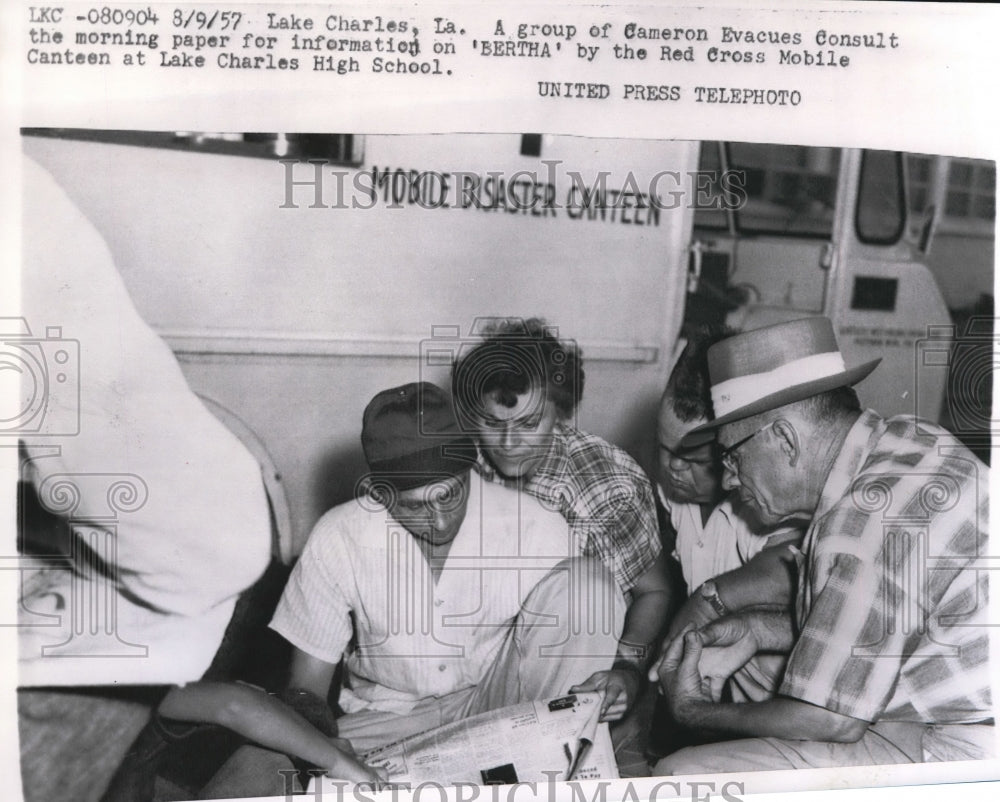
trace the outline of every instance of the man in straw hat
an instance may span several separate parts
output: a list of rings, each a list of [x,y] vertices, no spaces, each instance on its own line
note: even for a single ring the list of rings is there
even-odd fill
[[[732,740],[684,749],[658,762],[653,773],[672,774],[880,764],[979,758],[992,754],[994,741],[988,667],[986,549],[988,493],[986,467],[944,429],[904,416],[884,419],[871,410],[862,411],[852,387],[870,373],[880,360],[846,368],[829,320],[817,317],[779,324],[726,339],[708,351],[715,420],[693,431],[716,430],[726,486],[768,526],[801,519],[810,522],[803,542],[795,612],[761,609],[728,616],[677,637],[666,649],[657,673],[671,712],[682,723]],[[720,702],[721,685],[733,671],[759,652],[790,653],[779,692],[770,700],[741,704]]]

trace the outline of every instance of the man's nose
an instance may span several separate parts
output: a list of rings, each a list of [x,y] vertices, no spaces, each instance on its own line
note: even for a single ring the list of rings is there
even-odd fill
[[[688,462],[679,456],[671,455],[669,459],[669,466],[673,471],[678,472],[685,470],[688,466]]]
[[[448,523],[448,516],[446,511],[438,509],[433,512],[433,522],[434,528],[438,531],[443,531],[447,529]]]
[[[741,484],[739,478],[736,473],[727,467],[723,467],[722,486],[725,491],[730,491],[738,488]]]

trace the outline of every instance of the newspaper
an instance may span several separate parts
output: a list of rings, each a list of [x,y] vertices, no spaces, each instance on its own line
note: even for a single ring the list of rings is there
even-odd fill
[[[707,3],[391,3],[211,2],[43,3],[21,0],[0,7],[0,70],[3,270],[0,292],[15,308],[20,276],[21,153],[32,156],[64,183],[113,241],[137,304],[182,358],[192,383],[228,368],[235,352],[269,366],[267,380],[221,394],[259,431],[269,426],[287,444],[275,457],[289,488],[290,504],[274,511],[294,553],[322,510],[354,488],[358,415],[347,396],[413,377],[398,367],[435,325],[468,323],[482,305],[504,298],[504,312],[549,314],[582,342],[590,359],[584,427],[641,451],[648,437],[648,401],[631,400],[637,375],[648,391],[664,379],[650,365],[672,312],[650,292],[629,294],[631,264],[651,265],[640,277],[650,287],[662,274],[639,251],[676,259],[686,243],[652,238],[667,229],[633,226],[635,214],[619,215],[601,247],[589,247],[598,238],[556,228],[568,218],[495,209],[465,213],[504,219],[501,241],[475,238],[458,208],[434,227],[421,227],[394,208],[383,235],[367,225],[345,225],[350,245],[315,233],[343,229],[332,181],[322,209],[308,210],[310,187],[294,189],[300,210],[285,208],[285,176],[212,148],[229,139],[246,143],[262,132],[276,154],[295,154],[294,134],[342,132],[414,141],[388,153],[414,159],[378,165],[444,175],[458,158],[460,170],[516,172],[516,159],[496,156],[503,136],[561,137],[617,157],[612,166],[620,172],[649,142],[696,143],[720,141],[886,149],[992,162],[1000,152],[996,39],[1000,16],[987,4],[953,4],[721,0]],[[941,794],[933,784],[997,779],[997,762],[984,762],[742,776],[738,792],[910,784],[907,800]],[[117,163],[98,145],[63,147],[19,133],[22,128],[158,132],[189,145],[197,164],[171,153],[117,145]],[[994,225],[959,225],[951,231],[967,246],[957,268],[939,275],[963,301],[994,290]],[[4,690],[0,744],[10,798],[18,796],[17,630],[12,613],[3,620]],[[14,610],[21,570],[15,534],[16,438],[7,437],[1,449],[5,611]],[[313,373],[334,376],[360,354],[382,361],[368,375],[342,382],[346,391],[288,404],[288,387],[303,388],[272,364],[312,361]],[[489,276],[530,262],[541,273],[582,242],[551,279],[500,288]],[[294,428],[289,407],[330,411],[313,432]],[[717,800],[724,778],[709,787],[678,786],[673,795]],[[121,669],[96,675],[125,684],[139,672],[123,659]],[[655,784],[613,786],[610,794],[656,795]],[[944,789],[949,795],[995,794],[995,785]],[[292,323],[270,314],[288,299],[299,315]],[[215,295],[198,293],[221,275],[233,283]],[[458,287],[482,287],[486,301],[474,304]],[[342,303],[327,308],[319,288],[332,287]],[[366,288],[342,279],[341,271],[373,278]],[[396,276],[378,269],[387,254],[402,268]],[[594,286],[601,302],[581,300],[580,286]],[[31,321],[38,340],[55,321]],[[968,202],[990,196],[975,180]],[[483,140],[456,145],[456,131]],[[630,311],[627,328],[606,325]],[[187,185],[192,176],[207,176],[206,186]],[[285,291],[301,286],[306,302]],[[461,159],[476,151],[476,168]]]
[[[424,784],[448,785],[467,784],[488,785],[618,778],[608,724],[599,722],[601,693],[580,693],[562,697],[520,704],[481,714],[391,743],[363,755],[366,764],[386,770],[389,784],[412,788]]]

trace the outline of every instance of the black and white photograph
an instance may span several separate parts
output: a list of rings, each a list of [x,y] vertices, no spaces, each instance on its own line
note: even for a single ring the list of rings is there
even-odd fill
[[[994,780],[1000,777],[994,719],[989,523],[994,422],[996,158],[952,137],[935,149],[883,126],[791,135],[779,124],[812,88],[689,86],[684,82],[571,83],[538,64],[528,130],[461,125],[459,115],[406,129],[327,114],[328,126],[197,127],[175,95],[177,126],[125,124],[112,105],[86,114],[21,114],[8,143],[18,167],[15,263],[1,312],[0,393],[4,406],[0,448],[11,464],[8,616],[11,740],[2,742],[25,799],[129,802],[251,798],[484,799],[743,799],[754,793]],[[419,106],[423,80],[448,67],[449,10],[432,19],[435,38],[420,38],[412,15],[316,5],[258,15],[256,29],[238,11],[206,3],[162,8],[174,39],[130,11],[129,45],[166,60],[159,72],[227,69],[239,53],[262,72],[294,50],[296,69],[370,41],[381,71],[413,72],[414,95],[383,103]],[[570,48],[605,47],[613,59],[764,62],[809,30],[805,66],[848,70],[860,54],[907,40],[892,24],[800,23],[786,9],[766,32],[750,25],[646,26],[564,10],[521,27],[519,11],[479,10],[475,58],[541,60]],[[539,119],[538,104],[588,102],[596,119],[606,91],[631,102],[728,105],[748,126],[638,128],[609,136]],[[31,7],[27,64],[45,66],[70,10]],[[123,31],[113,12],[90,21],[82,5],[78,24]],[[242,123],[246,88],[223,97]],[[761,135],[754,114],[772,114],[771,135]],[[261,100],[281,94],[260,72]],[[83,44],[124,48],[111,34]]]

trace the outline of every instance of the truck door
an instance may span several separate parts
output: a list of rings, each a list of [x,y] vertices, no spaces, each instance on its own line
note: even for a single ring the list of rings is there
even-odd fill
[[[880,368],[857,387],[862,403],[886,415],[909,413],[937,422],[940,418],[947,381],[946,361],[952,338],[951,317],[935,279],[911,242],[905,237],[907,208],[903,155],[892,151],[844,150],[832,252],[825,312],[833,321],[845,358],[854,363],[882,357]]]
[[[736,328],[753,328],[823,312],[834,219],[840,160],[840,149],[745,143],[703,143],[699,169],[706,177],[733,171],[740,176],[745,198],[734,208],[716,208],[722,204],[701,204],[695,213],[695,232],[692,245],[692,270],[701,262],[700,295],[712,294],[723,300],[728,323]],[[710,315],[701,315],[702,320],[709,321]]]
[[[938,420],[948,372],[933,364],[917,370],[916,360],[948,351],[950,317],[934,279],[906,237],[906,207],[902,157],[898,153],[819,147],[739,143],[702,143],[700,170],[709,174],[735,171],[742,176],[745,199],[735,209],[699,208],[696,212],[691,256],[687,323],[725,321],[734,328],[746,330],[810,315],[824,314],[832,318],[847,360],[853,363],[881,356],[884,364],[857,388],[863,403],[887,415],[907,412]],[[707,311],[709,297],[716,301],[715,309]]]

